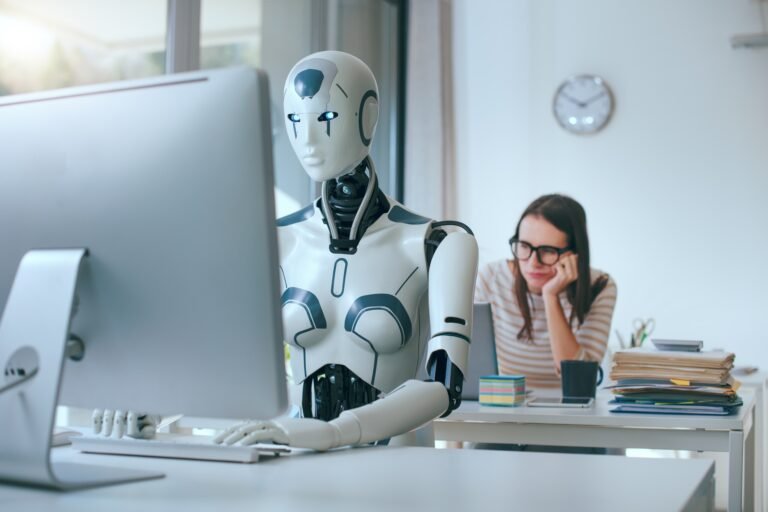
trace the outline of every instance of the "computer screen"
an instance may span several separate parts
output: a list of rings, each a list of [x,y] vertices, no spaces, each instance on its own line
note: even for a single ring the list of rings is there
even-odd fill
[[[0,312],[4,309],[22,257],[31,250],[85,248],[88,252],[80,267],[69,333],[82,340],[85,348],[82,361],[65,360],[59,398],[60,405],[138,410],[166,414],[178,412],[196,416],[235,418],[272,418],[286,410],[287,398],[281,325],[268,88],[265,75],[253,69],[235,68],[0,98]],[[17,325],[33,325],[38,312],[33,307],[22,313],[5,311],[0,324],[0,365],[5,365],[7,382],[14,354],[21,345],[37,346]],[[19,429],[35,424],[35,413],[25,417],[23,402],[52,370],[41,353],[37,376],[0,395],[0,407]],[[46,293],[37,291],[41,310],[38,322],[46,319]]]

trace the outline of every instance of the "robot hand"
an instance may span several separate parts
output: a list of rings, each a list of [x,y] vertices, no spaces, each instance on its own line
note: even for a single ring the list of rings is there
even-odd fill
[[[265,421],[250,421],[232,426],[214,438],[214,443],[230,445],[236,443],[247,445],[263,442],[289,445],[293,447],[306,448],[322,451],[338,446],[341,435],[337,426],[320,420],[305,418],[284,418],[279,420]]]
[[[133,438],[142,439],[150,439],[154,437],[160,420],[160,416],[132,411],[112,410],[107,409],[103,410],[99,409],[95,409],[92,415],[93,433],[107,437],[123,438],[123,434]]]

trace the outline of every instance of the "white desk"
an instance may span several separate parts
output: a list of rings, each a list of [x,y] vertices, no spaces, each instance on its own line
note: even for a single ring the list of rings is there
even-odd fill
[[[756,480],[755,493],[755,509],[768,512],[768,475],[766,475],[765,461],[768,460],[768,442],[766,442],[768,419],[768,373],[762,371],[753,373],[749,375],[733,371],[734,377],[740,381],[745,388],[753,389],[755,393],[755,440],[756,454],[764,462],[756,467],[755,476]]]
[[[482,450],[441,450],[430,448],[389,447],[370,447],[322,453],[305,453],[283,457],[251,465],[79,454],[70,448],[54,449],[54,459],[164,471],[167,478],[67,493],[0,485],[0,511],[40,510],[53,511],[160,512],[215,510],[219,512],[232,512],[261,510],[350,512],[460,510],[533,510],[537,511],[576,510],[639,512],[712,510],[714,505],[714,466],[710,460],[644,459],[591,455],[498,452]]]
[[[692,416],[678,415],[610,413],[612,406],[607,403],[611,398],[610,392],[600,389],[594,408],[582,409],[479,406],[478,402],[465,402],[448,417],[434,422],[435,437],[440,440],[615,448],[645,448],[725,452],[729,452],[729,474],[728,511],[752,510],[754,506],[755,467],[762,466],[762,457],[755,458],[755,437],[754,433],[755,397],[753,390],[743,389],[739,392],[745,403],[734,416]]]

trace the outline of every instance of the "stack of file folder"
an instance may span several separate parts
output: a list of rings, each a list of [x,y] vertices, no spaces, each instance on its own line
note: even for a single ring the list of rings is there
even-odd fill
[[[610,412],[626,412],[709,415],[730,415],[743,403],[737,394],[738,384],[730,375],[734,359],[734,353],[706,351],[702,352],[654,351],[635,348],[619,351],[615,354],[610,379],[617,381],[617,385],[609,386],[615,397],[611,403],[617,406]]]

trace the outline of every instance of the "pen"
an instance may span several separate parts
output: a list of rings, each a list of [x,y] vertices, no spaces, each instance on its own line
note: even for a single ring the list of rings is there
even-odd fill
[[[622,349],[626,348],[623,338],[618,330],[619,329],[615,329],[615,333],[619,342],[620,346]]]

